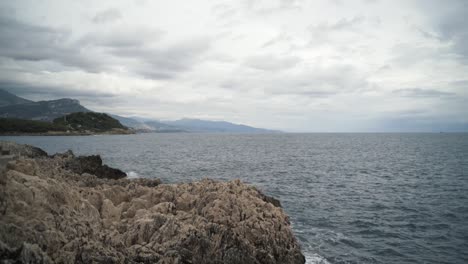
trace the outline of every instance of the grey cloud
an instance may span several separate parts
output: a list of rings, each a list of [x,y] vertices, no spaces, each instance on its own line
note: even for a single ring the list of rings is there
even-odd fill
[[[216,4],[211,10],[211,11],[217,18],[221,20],[225,19],[229,19],[235,16],[238,12],[235,8],[226,4]]]
[[[350,18],[343,18],[336,20],[332,22],[328,21],[309,25],[308,28],[311,37],[306,47],[309,48],[324,44],[329,45],[337,45],[338,48],[338,42],[333,41],[336,38],[346,38],[347,40],[344,45],[345,48],[351,48],[355,46],[349,45],[349,41],[358,41],[358,38],[362,38],[361,34],[363,34],[362,27],[365,21],[374,24],[378,24],[378,20],[372,19],[368,19],[362,16],[355,16]],[[358,37],[353,39],[352,37]]]
[[[267,55],[262,55],[249,57],[245,62],[246,65],[253,68],[266,71],[274,71],[283,70],[291,68],[295,66],[301,61],[300,58],[293,56],[282,58],[269,54]]]
[[[451,56],[445,52],[446,50],[438,46],[435,47],[424,43],[418,43],[418,45],[411,44],[405,43],[401,43],[392,47],[391,51],[394,57],[389,61],[391,65],[395,64],[400,65],[397,67],[406,67],[427,62],[428,61],[441,60],[439,61],[447,60],[451,60]]]
[[[335,67],[325,68],[318,68],[309,70],[298,75],[289,76],[289,79],[279,80],[274,84],[270,90],[271,93],[276,94],[290,94],[316,96],[330,96],[335,94],[351,92],[367,88],[369,85],[368,81],[361,76],[352,66],[340,65]]]
[[[135,68],[136,72],[148,78],[155,79],[169,79],[175,77],[175,75],[181,72],[187,71],[193,67],[197,63],[201,61],[201,55],[210,47],[210,40],[205,38],[198,39],[186,40],[183,42],[175,44],[166,48],[151,48],[147,47],[133,48],[123,47],[112,50],[113,55],[121,57],[134,59],[143,63]]]
[[[320,32],[350,30],[354,30],[356,26],[364,22],[365,18],[362,16],[354,16],[356,17],[348,18],[343,18],[333,23],[325,22],[318,24],[309,26],[309,30],[315,33],[316,32]]]
[[[81,50],[74,47],[69,43],[70,32],[66,30],[40,26],[31,25],[8,18],[0,17],[0,34],[2,37],[0,40],[0,56],[15,60],[32,61],[55,61],[63,64],[61,65],[81,68],[91,72],[96,72],[100,70],[100,62],[95,58],[81,53]]]
[[[280,8],[285,9],[300,9],[304,2],[303,0],[280,0]]]
[[[109,23],[118,20],[122,18],[122,14],[121,13],[118,9],[114,8],[109,8],[111,9],[104,10],[98,13],[93,17],[92,21],[95,23],[101,24],[104,23]]]
[[[236,59],[232,56],[227,54],[221,53],[214,53],[206,57],[208,61],[209,60],[220,63],[228,63],[232,64],[236,62]]]
[[[453,53],[457,54],[462,61],[468,64],[468,28],[466,20],[468,16],[468,1],[462,0],[440,1],[433,0],[431,1],[420,1],[419,4],[424,10],[426,10],[429,18],[432,22],[433,28],[426,30],[423,29],[423,32],[429,33],[425,36],[436,38],[441,41],[451,42]],[[434,31],[434,33],[430,33],[430,32]]]
[[[98,89],[88,90],[77,89],[55,85],[39,85],[35,83],[29,83],[26,81],[10,81],[0,80],[0,89],[6,90],[19,96],[24,96],[28,98],[40,95],[45,98],[62,98],[66,97],[83,98],[106,98],[113,97],[116,95]]]
[[[370,86],[369,82],[356,71],[352,66],[344,65],[337,66],[324,68],[318,67],[306,70],[300,73],[281,73],[265,77],[264,74],[247,74],[239,73],[233,74],[235,77],[229,79],[222,83],[222,87],[229,90],[246,91],[250,91],[256,89],[261,89],[265,95],[283,95],[287,96],[291,95],[311,97],[326,97],[342,93],[353,92],[368,88]]]
[[[449,83],[449,86],[453,86],[454,87],[467,89],[468,87],[468,80],[456,80],[458,81],[453,81]]]
[[[255,12],[259,14],[263,14],[268,15],[278,12],[285,11],[300,10],[304,3],[304,0],[281,0],[278,2],[272,1],[268,1],[264,2],[256,0],[247,0],[245,6],[247,10]],[[272,4],[270,3],[274,2],[274,4],[268,6],[264,6],[265,2],[266,3]]]
[[[443,41],[443,38],[435,33],[431,32],[427,30],[421,29],[423,28],[416,27],[416,30],[424,37],[428,39],[434,39],[439,41]]]
[[[48,59],[53,52],[54,49],[59,47],[59,45],[68,39],[69,35],[67,31],[25,24],[10,18],[0,17],[0,35],[2,36],[0,39],[0,55],[20,60],[32,60],[34,61]],[[61,51],[64,50],[60,48]]]
[[[131,28],[115,30],[111,32],[102,33],[98,32],[89,33],[78,42],[88,46],[105,47],[108,49],[105,51],[115,59],[126,60],[126,64],[130,71],[150,79],[172,79],[179,73],[190,70],[196,63],[200,62],[201,55],[208,50],[210,43],[210,39],[206,38],[197,38],[187,39],[178,43],[174,43],[166,47],[157,47],[157,42],[163,38],[166,33],[161,30],[143,27]]]
[[[342,5],[343,4],[343,0],[332,0],[330,1],[336,5]]]
[[[364,17],[360,16],[357,16],[349,19],[343,18],[338,21],[338,22],[328,25],[328,29],[333,30],[343,30],[352,27],[361,23],[364,21]]]
[[[87,34],[74,43],[70,38],[70,31],[26,24],[13,19],[0,17],[0,57],[21,61],[54,61],[66,67],[78,68],[87,72],[111,72],[113,67],[120,65],[125,65],[128,71],[153,79],[165,79],[172,78],[178,73],[191,69],[193,65],[200,61],[200,55],[206,51],[210,44],[210,40],[206,38],[191,39],[162,48],[150,46],[163,37],[164,31],[142,27],[121,29],[108,33],[96,32]]]
[[[280,33],[275,37],[265,42],[262,46],[262,48],[266,48],[272,46],[276,44],[284,41],[285,42],[291,41],[291,38],[285,33]]]
[[[165,32],[161,30],[157,29],[140,26],[141,27],[133,27],[121,28],[115,29],[111,31],[97,31],[88,33],[81,38],[78,42],[77,45],[93,46],[116,47],[130,47],[143,46],[146,44],[160,40],[165,34]]]
[[[434,98],[449,97],[453,97],[457,95],[454,93],[441,91],[433,89],[410,88],[405,88],[407,89],[399,89],[392,92],[396,94],[403,97],[416,98]]]

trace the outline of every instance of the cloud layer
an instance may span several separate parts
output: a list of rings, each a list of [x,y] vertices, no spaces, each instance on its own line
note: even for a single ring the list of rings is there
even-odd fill
[[[168,3],[141,0],[99,1],[45,1],[19,0],[0,3],[0,88],[37,100],[64,97],[77,97],[90,109],[125,115],[136,115],[161,119],[188,117],[228,121],[290,131],[413,131],[467,130],[468,121],[468,49],[467,2],[462,0],[438,1],[367,1],[363,0],[347,1],[256,0],[226,1],[172,1]]]

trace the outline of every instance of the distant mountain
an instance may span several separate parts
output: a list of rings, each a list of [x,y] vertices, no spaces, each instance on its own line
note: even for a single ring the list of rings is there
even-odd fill
[[[130,128],[139,129],[143,129],[152,130],[152,128],[140,121],[135,119],[121,116],[112,114],[108,114],[112,117],[116,119],[123,125]]]
[[[19,104],[31,103],[34,102],[17,96],[6,91],[0,89],[0,107],[5,106]]]
[[[162,123],[158,121],[152,120],[148,121],[150,120],[141,121],[144,119],[137,118],[133,119],[135,118],[124,117],[117,115],[110,115],[114,118],[120,121],[124,126],[138,130],[142,131],[151,132],[186,132],[184,131],[183,131],[179,128]]]
[[[189,132],[186,130],[178,126],[173,125],[158,121],[152,120],[154,121],[146,121],[145,124],[152,128],[154,130],[158,132]]]
[[[56,100],[34,102],[17,96],[5,91],[0,90],[0,102],[4,102],[4,106],[0,106],[0,117],[7,118],[13,118],[37,120],[50,121],[58,117],[77,112],[91,112],[90,110],[82,106],[78,100],[65,98]]]
[[[239,124],[234,124],[229,122],[223,121],[212,121],[196,119],[182,119],[174,121],[164,121],[164,123],[181,129],[190,132],[215,132],[248,133],[276,133],[280,131],[257,128],[245,125]]]
[[[17,96],[6,91],[0,90],[0,118],[11,118],[48,121],[52,121],[56,118],[78,112],[94,112],[82,106],[78,100],[65,98],[56,100],[34,102]],[[196,119],[182,119],[174,121],[168,121],[150,120],[146,118],[136,117],[126,117],[109,114],[112,118],[116,119],[124,126],[142,131],[167,132],[207,132],[246,133],[275,133],[280,131],[263,129],[239,124],[235,124],[223,121],[212,121]]]
[[[146,130],[156,132],[194,132],[233,133],[278,133],[278,131],[263,129],[239,124],[235,124],[223,121],[212,121],[196,119],[182,119],[174,121],[167,121],[151,120],[135,117],[129,118],[116,115],[111,115],[124,125],[136,129]]]

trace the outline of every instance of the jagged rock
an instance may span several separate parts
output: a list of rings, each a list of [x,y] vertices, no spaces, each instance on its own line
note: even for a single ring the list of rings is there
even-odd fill
[[[124,172],[118,169],[112,168],[102,164],[103,163],[101,158],[99,155],[85,156],[74,157],[72,153],[66,153],[62,155],[71,156],[71,157],[65,165],[65,168],[69,169],[75,173],[80,174],[87,173],[95,175],[101,178],[112,179],[119,179],[123,178],[127,176]]]
[[[30,263],[39,264],[52,263],[51,259],[39,248],[37,244],[32,245],[28,243],[24,243],[16,249],[13,249],[9,247],[0,240],[0,257],[1,263]]]
[[[272,197],[265,195],[262,193],[260,193],[261,198],[266,202],[270,203],[277,207],[282,207],[280,202],[279,200],[274,198],[275,197]]]
[[[210,180],[180,184],[162,184],[157,180],[104,179],[90,174],[78,174],[66,168],[65,164],[70,161],[70,156],[56,155],[46,159],[19,159],[9,163],[5,181],[0,184],[0,201],[4,201],[5,207],[0,212],[0,262],[7,263],[178,263],[274,264],[304,263],[305,259],[292,232],[288,218],[281,208],[272,204],[269,199],[255,188],[244,184],[239,181],[221,182]]]
[[[13,156],[32,158],[47,157],[48,155],[46,152],[39,148],[32,146],[28,145],[18,144],[14,142],[2,141],[0,141],[0,148],[2,151],[4,155],[15,155]]]

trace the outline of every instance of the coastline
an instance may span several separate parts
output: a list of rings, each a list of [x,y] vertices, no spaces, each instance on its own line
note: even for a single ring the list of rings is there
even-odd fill
[[[159,180],[141,179],[129,179],[103,164],[99,156],[77,157],[71,152],[49,156],[42,150],[29,146],[1,142],[2,154],[14,154],[15,158],[10,157],[4,172],[0,172],[1,203],[0,252],[19,262],[26,253],[45,263],[66,261],[72,259],[79,262],[136,263],[226,263],[230,264],[285,263],[304,263],[305,259],[293,234],[288,217],[280,206],[279,201],[263,194],[257,189],[237,180],[222,182],[207,179],[191,183],[175,184],[164,184]]]
[[[112,130],[110,131],[105,131],[101,132],[91,131],[77,132],[79,131],[61,132],[51,131],[43,133],[28,133],[20,132],[4,133],[0,133],[0,137],[3,136],[83,136],[104,135],[131,135],[136,134],[136,132],[132,130]]]

